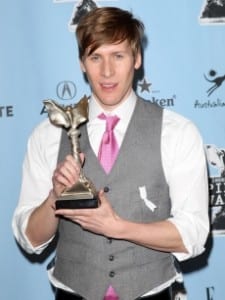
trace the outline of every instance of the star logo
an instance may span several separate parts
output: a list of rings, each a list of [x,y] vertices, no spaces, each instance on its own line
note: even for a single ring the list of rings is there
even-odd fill
[[[150,87],[152,84],[147,82],[145,78],[144,79],[141,83],[140,83],[137,85],[141,87],[141,92],[142,92],[146,91],[150,93]]]

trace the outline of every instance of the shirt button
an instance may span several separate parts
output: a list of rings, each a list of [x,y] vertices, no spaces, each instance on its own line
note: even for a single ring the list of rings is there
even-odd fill
[[[114,255],[109,255],[109,261],[113,261],[114,259]]]
[[[114,277],[115,276],[115,272],[114,271],[110,271],[109,274],[110,277]]]
[[[107,238],[107,241],[110,245],[112,243],[112,239],[111,238]]]
[[[105,186],[103,190],[104,190],[105,193],[109,192],[109,187],[107,186]]]

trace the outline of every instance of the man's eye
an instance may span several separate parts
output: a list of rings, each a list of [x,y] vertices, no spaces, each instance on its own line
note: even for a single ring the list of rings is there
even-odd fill
[[[114,56],[118,59],[122,59],[123,57],[123,55],[121,54],[117,54]]]
[[[99,56],[95,55],[93,56],[92,56],[89,58],[93,61],[95,61],[99,60]]]

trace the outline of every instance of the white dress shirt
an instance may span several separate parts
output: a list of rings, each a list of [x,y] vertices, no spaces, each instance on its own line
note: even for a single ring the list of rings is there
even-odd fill
[[[188,253],[173,253],[177,259],[181,261],[201,254],[204,250],[204,245],[207,238],[209,229],[208,208],[208,182],[206,165],[203,142],[201,137],[196,127],[191,121],[172,111],[164,109],[163,114],[161,141],[161,153],[163,168],[169,188],[171,203],[171,216],[169,219],[177,228],[181,236]],[[36,127],[28,141],[27,151],[23,165],[23,173],[20,198],[13,217],[12,227],[15,236],[20,245],[29,253],[34,253],[39,254],[46,248],[53,238],[44,244],[37,247],[33,247],[25,235],[25,231],[29,216],[34,209],[47,197],[52,186],[52,175],[56,165],[61,133],[61,129],[51,124],[48,118]],[[92,96],[89,102],[89,121],[87,125],[88,133],[91,145],[96,155],[101,141],[102,135],[105,129],[105,122],[97,117],[102,111],[102,109]],[[128,99],[112,112],[113,116],[115,113],[120,119],[114,131],[117,141],[120,147],[131,117],[135,107],[136,99],[136,94],[132,91]],[[152,293],[157,292],[171,283],[166,283],[150,292]],[[57,286],[62,287],[60,283],[55,283]],[[51,275],[51,281],[56,281]]]

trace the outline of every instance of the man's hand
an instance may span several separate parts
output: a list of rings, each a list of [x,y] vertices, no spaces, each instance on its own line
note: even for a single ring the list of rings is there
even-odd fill
[[[78,181],[80,172],[80,168],[78,164],[76,162],[72,155],[67,155],[65,159],[65,160],[58,164],[53,174],[52,180],[53,186],[53,192],[56,198],[58,198],[65,189],[65,188],[69,188],[71,187]],[[82,163],[84,159],[84,154],[80,153],[81,159]]]
[[[121,220],[114,210],[109,202],[106,197],[104,192],[101,190],[99,193],[100,206],[98,208],[90,209],[60,209],[56,211],[56,215],[60,215],[68,219],[81,225],[82,228],[89,231],[109,237],[113,237],[116,238],[119,222],[117,221]]]

